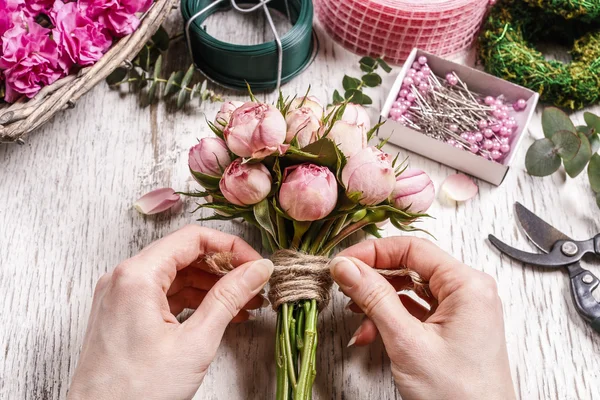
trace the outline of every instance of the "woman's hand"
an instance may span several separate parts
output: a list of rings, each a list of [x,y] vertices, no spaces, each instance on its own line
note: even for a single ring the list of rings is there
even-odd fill
[[[356,311],[364,311],[366,317],[349,344],[363,345],[371,343],[379,331],[391,361],[392,372],[402,399],[488,399],[514,399],[515,395],[510,370],[505,339],[502,306],[494,279],[485,273],[475,270],[459,262],[427,240],[407,237],[394,237],[383,239],[366,241],[342,251],[330,264],[332,276],[342,290],[354,303],[350,308]],[[433,308],[429,311],[407,296],[398,296],[396,291],[407,287],[407,278],[397,278],[388,282],[370,267],[385,269],[407,267],[429,281]]]
[[[102,276],[97,285],[82,350],[69,393],[69,399],[178,399],[191,398],[198,389],[217,350],[226,327],[232,321],[246,321],[249,317],[248,309],[256,309],[267,303],[259,293],[270,277],[273,270],[272,262],[264,259],[241,239],[221,232],[193,225],[190,225],[151,244],[134,257],[123,262],[113,272]],[[221,279],[206,272],[205,255],[218,252],[232,252],[237,256],[233,261],[235,269]],[[182,324],[174,317],[185,308],[196,308],[195,312]]]

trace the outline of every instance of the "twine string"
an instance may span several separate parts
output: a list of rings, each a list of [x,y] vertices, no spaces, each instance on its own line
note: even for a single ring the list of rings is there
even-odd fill
[[[275,267],[269,282],[270,286],[268,297],[273,309],[277,311],[281,304],[315,299],[320,310],[326,308],[330,300],[330,290],[333,283],[328,266],[329,258],[321,256],[310,255],[291,250],[278,250],[270,257]],[[398,269],[375,269],[379,274],[387,279],[407,277],[411,280],[408,288],[421,295],[430,296],[427,284],[418,273],[407,268]],[[204,259],[209,272],[219,276],[223,276],[235,268],[231,265],[235,254],[227,252],[222,252],[208,255]]]

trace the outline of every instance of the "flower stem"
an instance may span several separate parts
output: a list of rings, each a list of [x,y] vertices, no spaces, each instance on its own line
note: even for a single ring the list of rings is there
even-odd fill
[[[277,388],[276,395],[276,400],[289,400],[289,382],[287,378],[286,362],[283,350],[283,344],[282,319],[283,317],[281,311],[278,314],[276,333],[276,349],[275,353],[276,363]]]
[[[319,233],[314,240],[310,249],[309,254],[317,254],[331,229],[331,228],[335,222],[335,219],[331,219],[324,224],[320,229]]]
[[[286,359],[289,378],[294,389],[296,388],[297,384],[295,373],[295,369],[293,364],[293,360],[291,347],[290,334],[289,320],[288,309],[289,308],[288,303],[284,303],[281,310],[283,321],[284,341],[285,339],[284,347],[284,351],[286,354]]]
[[[328,255],[333,249],[336,245],[344,239],[365,226],[370,224],[373,222],[365,218],[364,219],[355,223],[349,225],[345,228],[337,235],[330,240],[323,248],[320,253],[320,255]]]
[[[316,347],[316,327],[318,312],[315,299],[311,299],[306,316],[306,326],[304,334],[304,344],[302,352],[302,360],[298,382],[294,391],[294,400],[308,400],[311,395],[311,377],[314,364],[311,367],[312,355]],[[305,305],[305,310],[308,303],[306,300]]]

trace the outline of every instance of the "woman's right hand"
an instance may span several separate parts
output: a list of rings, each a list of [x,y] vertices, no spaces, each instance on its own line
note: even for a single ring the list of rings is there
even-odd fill
[[[383,239],[366,241],[346,249],[330,262],[332,276],[342,290],[355,304],[351,308],[367,316],[351,340],[351,344],[364,345],[372,342],[379,331],[390,359],[394,380],[403,399],[488,399],[515,399],[505,339],[502,306],[495,281],[491,276],[473,269],[458,261],[427,240],[407,237],[391,237]],[[417,272],[427,281],[434,299],[430,299],[434,306],[429,312],[407,296],[398,296],[397,292],[408,284],[407,278],[398,278],[388,281],[371,268],[394,269],[405,267]]]

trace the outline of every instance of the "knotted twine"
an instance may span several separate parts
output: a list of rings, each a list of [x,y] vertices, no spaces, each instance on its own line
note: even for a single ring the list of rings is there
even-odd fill
[[[280,305],[286,303],[292,303],[303,300],[316,300],[319,310],[326,308],[330,300],[330,290],[333,282],[328,265],[329,257],[310,255],[291,250],[278,250],[270,257],[275,267],[269,282],[270,286],[268,297],[274,311],[277,311]],[[420,294],[429,295],[428,286],[418,273],[407,268],[398,269],[373,269],[382,276],[388,279],[403,277],[408,277],[411,282],[408,288]],[[204,259],[210,272],[219,276],[223,276],[235,268],[231,264],[235,254],[228,252],[222,252],[208,255]]]

